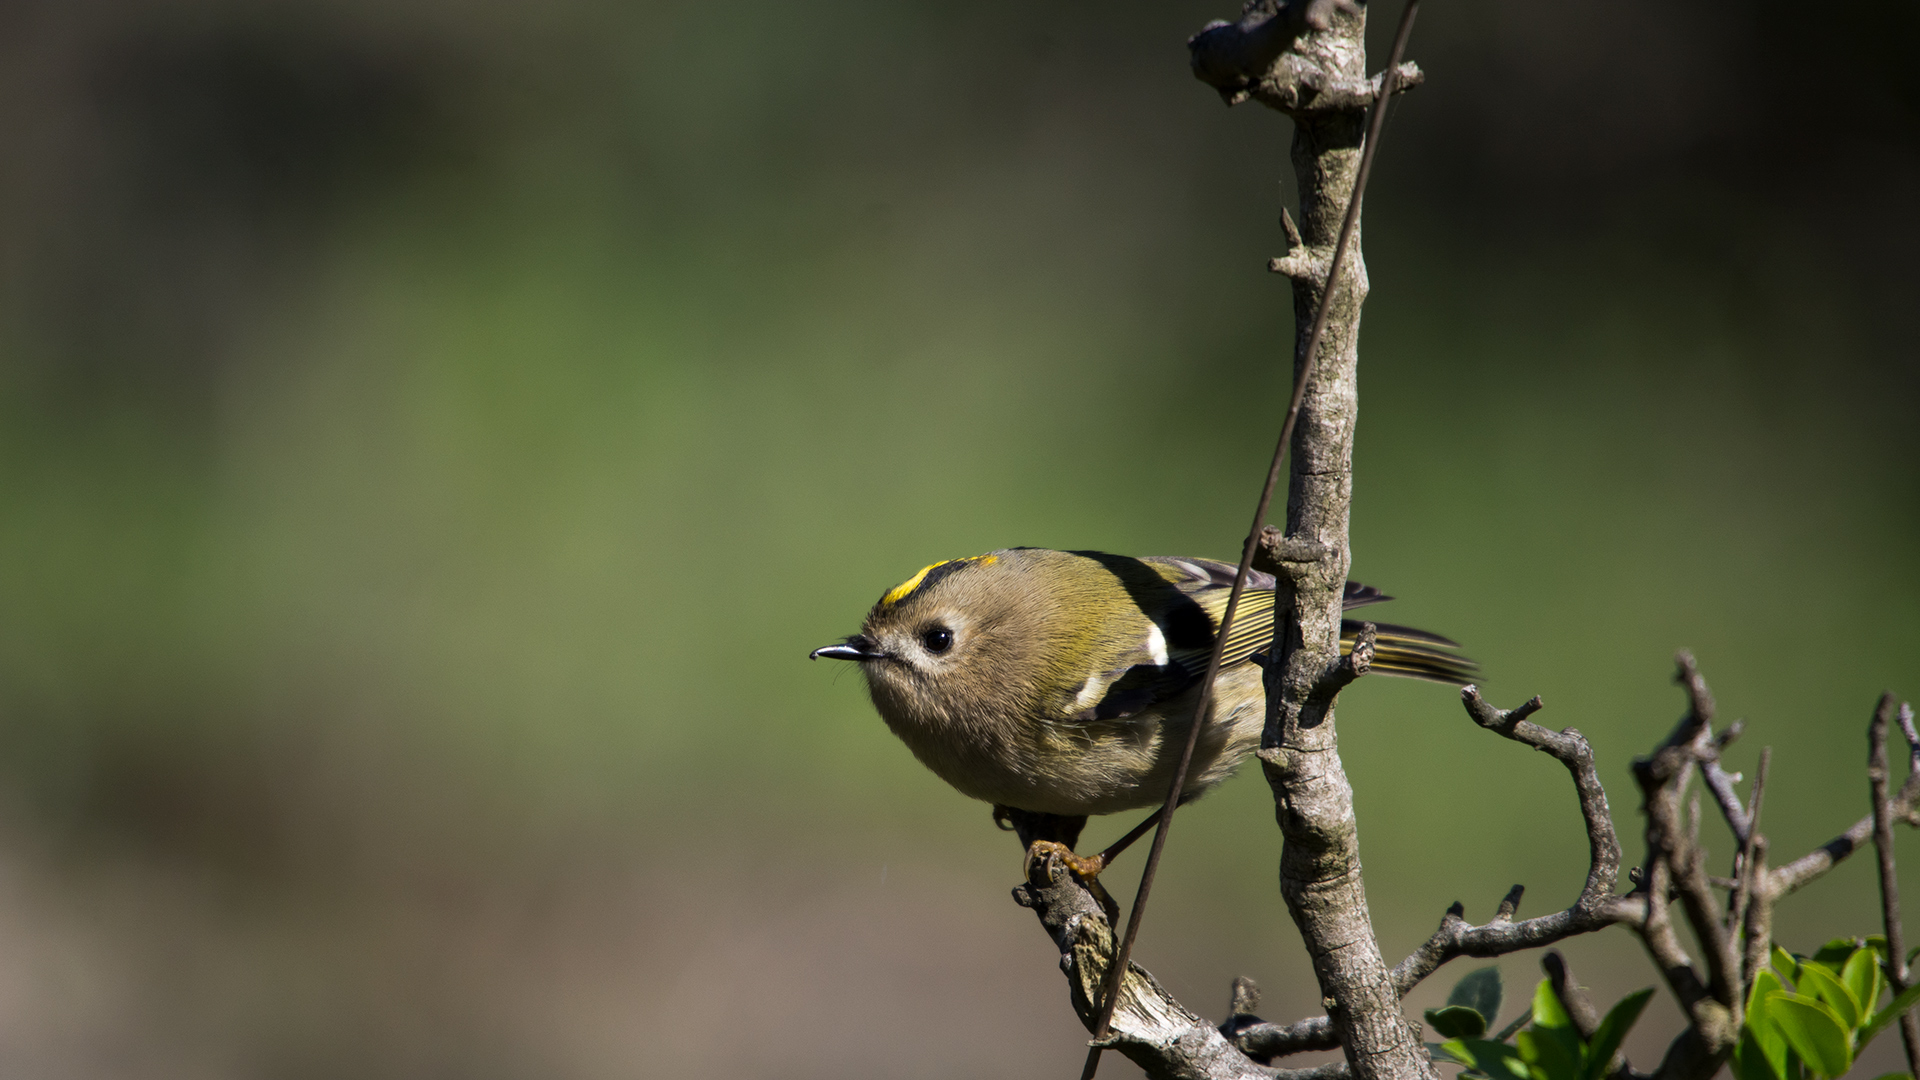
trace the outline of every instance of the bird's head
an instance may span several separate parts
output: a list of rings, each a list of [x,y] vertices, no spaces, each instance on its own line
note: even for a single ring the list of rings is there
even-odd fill
[[[982,729],[1009,718],[1033,716],[1057,693],[1083,682],[1090,649],[1101,635],[1100,600],[1112,601],[1111,577],[1097,563],[1068,553],[1035,549],[1013,549],[933,564],[886,592],[868,613],[860,633],[811,653],[813,657],[857,661],[865,674],[876,706],[891,726]]]

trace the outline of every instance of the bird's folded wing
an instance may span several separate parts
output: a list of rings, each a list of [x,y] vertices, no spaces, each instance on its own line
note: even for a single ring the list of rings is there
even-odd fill
[[[1378,623],[1371,671],[1457,685],[1473,681],[1478,671],[1476,663],[1458,653],[1458,644],[1443,636],[1415,628],[1389,623]],[[1275,592],[1246,589],[1234,616],[1222,662],[1223,669],[1248,660],[1271,647]],[[1214,588],[1193,595],[1217,626],[1223,614],[1230,589]],[[1175,653],[1174,659],[1187,666],[1195,679],[1203,674],[1210,655],[1207,650]],[[1342,655],[1350,653],[1363,623],[1349,618],[1342,623]],[[1357,604],[1349,600],[1348,608],[1390,599],[1365,586],[1357,586],[1364,594]],[[1357,585],[1348,582],[1348,596],[1353,597]]]
[[[1216,632],[1223,617],[1237,567],[1212,560],[1164,557],[1140,559],[1175,588],[1165,597],[1169,610],[1145,610],[1140,648],[1129,651],[1118,667],[1089,679],[1069,709],[1068,718],[1077,722],[1129,717],[1185,692],[1204,675],[1214,642],[1173,630],[1181,621],[1171,608],[1196,604]],[[1457,644],[1437,634],[1394,624],[1377,624],[1372,671],[1459,685],[1472,680],[1478,666],[1457,653]],[[1235,613],[1221,661],[1224,671],[1268,650],[1274,634],[1275,581],[1271,575],[1252,571]],[[1343,604],[1349,609],[1392,599],[1371,587],[1348,581]],[[1342,623],[1342,655],[1349,654],[1363,624],[1350,618]]]

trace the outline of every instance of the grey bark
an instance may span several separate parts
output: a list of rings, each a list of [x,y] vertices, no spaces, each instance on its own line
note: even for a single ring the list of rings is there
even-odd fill
[[[1331,285],[1326,326],[1307,381],[1292,445],[1286,530],[1268,554],[1306,556],[1295,561],[1269,560],[1288,594],[1276,608],[1275,642],[1265,676],[1268,716],[1260,753],[1284,840],[1280,871],[1282,895],[1307,949],[1329,1018],[1355,1078],[1438,1077],[1415,1028],[1402,1014],[1399,992],[1373,931],[1362,874],[1352,792],[1338,753],[1334,705],[1338,690],[1359,673],[1357,665],[1343,663],[1340,648],[1342,596],[1350,561],[1348,534],[1352,488],[1351,462],[1357,417],[1358,333],[1368,282],[1357,226],[1341,277]],[[1295,378],[1299,370],[1358,173],[1366,114],[1358,108],[1308,107],[1325,87],[1366,87],[1363,12],[1328,12],[1326,29],[1305,32],[1256,85],[1258,97],[1294,116],[1292,161],[1299,185],[1299,244],[1274,264],[1292,283],[1296,323]]]
[[[1179,1005],[1144,968],[1131,964],[1121,983],[1106,1046],[1121,1052],[1156,1080],[1267,1080],[1277,1073],[1253,1062],[1211,1024]],[[1014,901],[1033,910],[1061,953],[1061,969],[1068,978],[1072,1003],[1083,1023],[1091,1030],[1098,1021],[1100,991],[1114,952],[1113,930],[1106,913],[1094,895],[1068,871],[1055,853],[1041,848],[1028,861],[1026,882],[1014,890]]]

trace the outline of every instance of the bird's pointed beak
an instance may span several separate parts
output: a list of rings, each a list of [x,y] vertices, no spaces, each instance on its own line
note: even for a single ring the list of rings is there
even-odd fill
[[[873,642],[863,635],[856,634],[849,637],[843,643],[826,646],[812,651],[809,655],[810,660],[824,658],[863,662],[887,659],[889,655],[876,649]]]

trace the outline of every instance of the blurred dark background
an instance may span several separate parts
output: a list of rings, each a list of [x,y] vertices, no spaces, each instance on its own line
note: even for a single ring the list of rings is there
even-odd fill
[[[1231,557],[1281,412],[1291,301],[1264,268],[1292,194],[1285,119],[1252,105],[1229,111],[1185,70],[1184,37],[1231,7],[1188,4],[281,2],[8,2],[0,15],[0,1069],[29,1077],[1065,1076],[1083,1052],[1048,942],[1009,899],[1017,846],[916,764],[871,714],[854,673],[803,660],[923,563],[1014,544]],[[1486,0],[1428,6],[1411,46],[1430,79],[1393,113],[1369,209],[1354,575],[1402,597],[1388,616],[1458,636],[1506,706],[1535,693],[1598,744],[1623,834],[1639,827],[1626,765],[1680,714],[1670,654],[1695,648],[1727,715],[1750,722],[1735,764],[1776,748],[1766,816],[1778,858],[1820,842],[1866,809],[1863,728],[1883,687],[1920,697],[1920,369],[1914,341],[1920,145],[1908,2],[1538,5]],[[1516,880],[1537,914],[1574,895],[1586,858],[1570,788],[1554,764],[1473,729],[1445,688],[1380,680],[1349,690],[1340,713],[1378,929],[1392,958],[1417,944],[1456,897],[1479,919]],[[1259,976],[1273,1017],[1304,1015],[1317,995],[1274,888],[1278,840],[1264,783],[1250,773],[1182,814],[1139,956],[1190,1006],[1218,1014],[1234,974]],[[1875,927],[1872,866],[1860,860],[1785,905],[1780,936],[1794,949]],[[1606,1000],[1656,979],[1624,932],[1571,947],[1575,967]],[[1539,974],[1527,955],[1503,961],[1516,1001]],[[1677,1022],[1668,1003],[1642,1025],[1646,1054]],[[1398,7],[1375,13],[1376,56]]]

